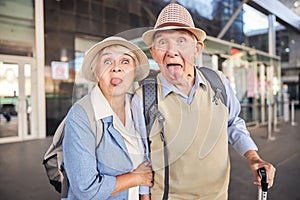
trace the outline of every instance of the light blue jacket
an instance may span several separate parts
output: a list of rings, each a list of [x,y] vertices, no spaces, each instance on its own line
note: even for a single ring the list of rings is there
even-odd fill
[[[122,192],[112,197],[109,197],[116,185],[116,176],[122,174],[127,173],[133,170],[133,165],[129,155],[124,141],[120,133],[113,127],[113,116],[108,116],[102,119],[103,123],[103,135],[99,146],[96,149],[96,140],[95,135],[92,131],[88,117],[84,109],[79,104],[74,104],[67,116],[65,128],[65,134],[63,142],[64,162],[64,166],[70,183],[67,199],[77,200],[88,200],[92,199],[103,200],[107,199],[112,200],[116,199],[121,200],[128,200],[128,190]],[[140,192],[142,188],[147,190],[139,193],[146,193],[150,189],[147,187],[140,187]],[[107,127],[107,122],[111,124]]]

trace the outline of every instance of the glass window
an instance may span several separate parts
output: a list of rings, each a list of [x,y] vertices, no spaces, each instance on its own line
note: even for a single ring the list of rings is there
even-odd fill
[[[8,54],[26,56],[32,56],[33,52],[34,38],[34,10],[33,1],[30,0],[18,1],[2,0],[0,7],[0,38],[1,42],[0,49],[0,54]]]

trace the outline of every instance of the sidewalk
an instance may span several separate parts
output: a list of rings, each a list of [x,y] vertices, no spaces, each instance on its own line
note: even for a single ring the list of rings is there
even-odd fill
[[[45,139],[6,144],[0,144],[0,191],[1,199],[6,200],[56,200],[60,199],[59,193],[58,195],[49,183],[42,165],[42,158],[53,138],[49,137]],[[281,131],[274,134],[276,140],[267,140],[267,127],[261,127],[249,130],[260,149],[259,152],[262,158],[267,161],[273,163],[277,170],[277,173],[274,186],[268,191],[268,199],[273,200],[299,200],[300,198],[300,141],[300,110],[296,110],[296,116],[297,126],[291,126],[290,124],[281,122],[278,127]],[[237,154],[230,147],[231,161],[231,179],[229,191],[229,200],[252,200],[257,199],[257,188],[252,184],[253,178],[246,160]]]
[[[268,192],[268,199],[273,200],[300,200],[300,191],[299,187],[300,183],[300,110],[296,110],[296,118],[297,126],[293,126],[289,123],[281,122],[278,127],[281,131],[272,133],[276,140],[267,140],[267,126],[253,129],[249,129],[253,138],[258,146],[260,156],[265,160],[272,163],[276,169],[276,175],[274,185]],[[229,200],[252,200],[257,199],[257,187],[251,183],[254,179],[247,163],[246,159],[237,154],[232,148],[230,148],[231,160],[231,178],[229,192]]]

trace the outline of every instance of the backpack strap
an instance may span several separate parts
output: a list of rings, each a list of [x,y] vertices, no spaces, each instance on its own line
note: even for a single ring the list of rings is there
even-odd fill
[[[99,145],[102,137],[103,131],[103,126],[102,122],[100,122],[96,121],[92,105],[91,101],[91,97],[89,93],[88,95],[87,95],[80,99],[77,103],[83,107],[86,112],[88,116],[89,121],[92,129],[96,136],[96,147]]]
[[[169,167],[168,156],[167,143],[165,139],[164,128],[164,122],[165,120],[163,116],[158,109],[157,90],[157,77],[158,71],[151,70],[147,78],[146,78],[139,84],[142,85],[143,97],[144,115],[148,140],[149,146],[150,148],[150,143],[149,136],[152,126],[156,118],[157,118],[161,129],[160,135],[164,146],[164,162],[165,168],[164,173],[165,171],[164,185],[164,189],[163,200],[168,200],[169,186]]]
[[[202,73],[206,80],[210,83],[211,87],[215,93],[213,101],[214,102],[217,104],[218,104],[218,99],[220,99],[222,103],[226,106],[227,104],[227,96],[225,86],[222,79],[221,78],[217,73],[215,70],[205,67],[197,67],[199,66],[195,67]]]
[[[158,72],[153,70],[150,70],[149,74],[145,79],[140,82],[141,87],[142,85],[143,98],[144,114],[145,122],[146,126],[147,136],[149,136],[151,129],[156,117],[156,113],[152,111],[154,110],[153,109],[157,110],[157,76]]]
[[[143,97],[144,115],[147,133],[147,137],[149,138],[149,136],[151,129],[156,117],[157,117],[161,130],[161,137],[164,147],[164,158],[165,168],[164,189],[163,200],[167,200],[169,191],[169,169],[168,156],[167,145],[164,134],[164,119],[163,115],[159,112],[158,108],[157,93],[157,76],[158,72],[151,69],[149,75],[144,80],[139,83],[142,85]],[[213,101],[218,105],[218,99],[220,99],[222,103],[226,106],[227,98],[226,90],[222,80],[216,71],[209,68],[203,67],[195,67],[202,73],[205,78],[210,84],[212,88],[215,93]],[[148,138],[149,148],[151,143]]]
[[[146,126],[148,136],[149,134],[154,121],[157,116],[154,111],[153,112],[155,106],[157,110],[157,77],[158,71],[150,70],[148,77],[146,77],[143,81],[139,82],[143,89],[143,97],[144,115]],[[222,79],[221,78],[215,70],[205,67],[200,67],[196,66],[196,70],[197,69],[202,73],[205,78],[210,84],[215,94],[213,101],[218,104],[217,100],[220,99],[222,103],[226,106],[227,104],[227,96],[225,86]]]
[[[99,145],[103,134],[102,130],[103,128],[102,122],[97,122],[95,118],[93,109],[91,101],[91,95],[89,94],[87,95],[86,95],[82,98],[75,103],[77,103],[85,110],[88,117],[91,128],[96,137],[96,147]],[[61,170],[65,178],[63,179],[61,189],[61,195],[64,199],[65,198],[67,197],[69,185],[67,175],[63,167],[63,165],[61,165]],[[65,124],[65,119],[67,118],[64,118],[60,125],[60,126],[64,126],[61,128],[64,128]],[[63,138],[64,133],[62,132],[61,137],[61,141]],[[61,131],[63,130],[58,130]]]

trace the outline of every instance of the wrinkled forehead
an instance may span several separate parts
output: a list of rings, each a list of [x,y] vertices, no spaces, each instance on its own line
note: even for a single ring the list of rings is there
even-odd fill
[[[137,58],[133,51],[132,51],[126,47],[121,45],[113,45],[106,47],[103,49],[98,53],[99,57],[101,57],[105,55],[108,55],[114,53],[116,54],[127,55],[131,57],[136,61]]]
[[[134,61],[135,65],[138,65],[139,63],[137,57],[133,51],[126,47],[121,45],[112,45],[104,48],[97,53],[93,59],[91,65],[91,71],[93,72],[97,69],[98,63],[101,59],[103,56],[107,55],[116,54],[114,53],[120,54],[120,58],[122,54],[123,55],[127,55],[131,57]]]
[[[185,29],[173,29],[171,30],[160,30],[156,32],[155,33],[153,37],[153,41],[154,40],[159,37],[161,37],[167,35],[176,34],[180,34],[187,35],[194,39],[195,38],[196,38],[194,34],[191,32]]]

